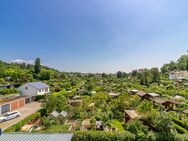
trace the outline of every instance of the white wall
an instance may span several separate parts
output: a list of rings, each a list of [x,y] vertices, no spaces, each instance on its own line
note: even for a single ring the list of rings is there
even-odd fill
[[[46,89],[44,89],[38,90],[38,95],[42,95],[50,93],[50,89],[48,88]]]

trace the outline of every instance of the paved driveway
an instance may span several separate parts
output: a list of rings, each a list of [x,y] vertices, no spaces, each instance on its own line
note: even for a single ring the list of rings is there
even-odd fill
[[[2,128],[4,130],[12,126],[20,121],[33,114],[39,110],[41,109],[41,104],[37,102],[34,102],[27,104],[24,106],[16,110],[17,112],[18,110],[21,114],[22,115],[18,118],[13,119],[2,123],[0,123],[0,128]]]

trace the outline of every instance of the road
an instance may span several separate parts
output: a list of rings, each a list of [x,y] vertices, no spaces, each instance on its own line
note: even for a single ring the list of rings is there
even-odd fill
[[[37,102],[33,102],[31,103],[25,105],[25,106],[18,109],[15,111],[19,111],[21,114],[22,115],[18,118],[13,119],[2,123],[0,123],[0,128],[2,128],[2,130],[5,130],[10,127],[24,119],[33,114],[39,110],[41,109],[41,104]]]

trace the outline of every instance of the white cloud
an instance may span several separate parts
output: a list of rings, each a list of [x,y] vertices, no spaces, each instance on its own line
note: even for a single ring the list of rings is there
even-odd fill
[[[29,64],[34,64],[34,61],[32,60],[25,60],[19,59],[15,59],[10,61],[13,63],[17,63],[20,64],[24,63]]]

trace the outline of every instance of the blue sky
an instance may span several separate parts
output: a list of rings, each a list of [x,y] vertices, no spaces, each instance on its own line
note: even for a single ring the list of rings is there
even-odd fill
[[[160,66],[172,60],[176,60],[180,55],[185,54],[188,49],[188,1],[184,0],[179,1],[175,0],[0,0],[0,60],[10,61],[14,59],[33,60],[37,57],[40,57],[43,63],[63,71],[90,72],[115,72],[119,70],[124,71],[129,71],[133,69],[139,68]]]

